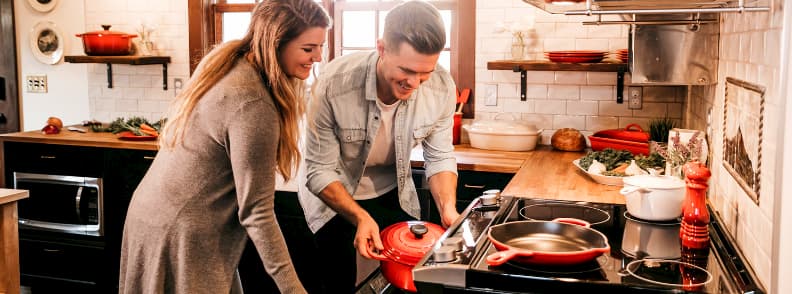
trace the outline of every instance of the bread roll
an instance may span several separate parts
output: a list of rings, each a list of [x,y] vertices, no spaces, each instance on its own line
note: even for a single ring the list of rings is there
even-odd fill
[[[556,149],[564,151],[582,151],[586,146],[586,141],[584,136],[577,130],[573,128],[563,128],[556,131],[551,138],[551,145]]]

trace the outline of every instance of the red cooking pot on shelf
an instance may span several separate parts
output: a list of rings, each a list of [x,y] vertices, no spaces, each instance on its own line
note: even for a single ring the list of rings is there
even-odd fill
[[[393,285],[400,289],[411,292],[417,292],[413,279],[412,270],[420,260],[433,246],[445,231],[441,226],[431,223],[420,221],[407,221],[393,224],[384,229],[380,234],[385,250],[381,253],[385,258],[376,258],[380,260],[380,269],[386,279]]]
[[[96,31],[80,34],[76,34],[77,37],[81,37],[86,55],[103,56],[114,56],[131,55],[131,39],[138,36],[134,34],[128,34],[109,30],[111,26],[109,25],[102,25],[104,31]]]

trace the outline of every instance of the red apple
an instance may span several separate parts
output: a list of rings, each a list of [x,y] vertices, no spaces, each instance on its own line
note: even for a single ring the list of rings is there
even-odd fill
[[[61,131],[60,130],[57,126],[49,124],[48,124],[41,130],[43,134],[57,134]]]

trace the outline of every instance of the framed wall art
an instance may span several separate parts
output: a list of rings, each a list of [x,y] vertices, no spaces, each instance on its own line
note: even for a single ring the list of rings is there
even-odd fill
[[[41,62],[47,64],[57,64],[62,59],[66,40],[64,38],[63,34],[57,26],[53,22],[47,21],[43,21],[36,24],[30,32],[30,46],[35,58]]]
[[[726,80],[723,127],[723,164],[725,168],[754,202],[758,205],[760,197],[761,175],[762,143],[764,124],[765,98],[765,87],[727,76]]]
[[[47,12],[52,11],[57,4],[58,0],[27,0],[27,1],[32,8],[37,11],[46,13]]]

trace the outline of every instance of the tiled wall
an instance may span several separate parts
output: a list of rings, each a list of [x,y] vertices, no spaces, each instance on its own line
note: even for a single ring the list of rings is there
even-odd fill
[[[723,218],[731,234],[737,241],[764,286],[769,289],[771,282],[771,260],[774,217],[773,210],[775,197],[776,165],[780,160],[778,154],[783,142],[780,131],[783,120],[783,94],[779,93],[780,85],[779,78],[781,69],[780,50],[783,14],[781,1],[760,1],[772,6],[772,12],[736,14],[723,14],[720,30],[721,35],[718,83],[715,87],[693,87],[686,105],[686,117],[689,125],[704,127],[709,125],[711,145],[721,146],[723,141],[723,120],[725,85],[726,77],[732,77],[766,87],[763,139],[761,146],[761,184],[759,205],[755,204],[725,169],[722,162],[723,151],[714,147],[711,165],[713,176],[710,182],[709,199]]]
[[[113,88],[107,88],[106,64],[90,64],[88,71],[90,113],[93,119],[107,122],[119,117],[142,116],[151,120],[163,118],[169,104],[176,92],[174,79],[180,79],[184,82],[188,80],[189,72],[187,9],[187,1],[129,0],[85,0],[86,31],[101,30],[101,24],[112,24],[111,30],[135,34],[141,23],[155,25],[155,32],[151,35],[158,55],[171,56],[171,62],[168,66],[168,91],[163,90],[162,65],[113,65]]]
[[[497,119],[517,119],[529,122],[544,130],[541,144],[548,144],[554,131],[561,128],[575,128],[587,135],[599,130],[624,127],[631,123],[637,123],[646,128],[653,118],[669,117],[681,121],[684,101],[687,94],[686,87],[644,87],[643,109],[629,110],[626,103],[616,104],[616,73],[605,72],[531,71],[527,72],[527,101],[520,101],[520,81],[518,72],[499,70],[487,70],[487,61],[511,59],[510,46],[512,36],[508,33],[495,33],[496,21],[502,21],[508,24],[512,22],[532,23],[534,28],[526,59],[544,59],[544,51],[559,50],[595,50],[612,51],[627,47],[628,25],[583,26],[582,22],[596,19],[592,17],[549,14],[519,0],[477,0],[476,25],[476,119],[490,119],[498,115]],[[497,88],[497,106],[485,106],[485,90],[487,86]],[[629,83],[629,73],[625,81]],[[463,132],[463,142],[467,138]]]

